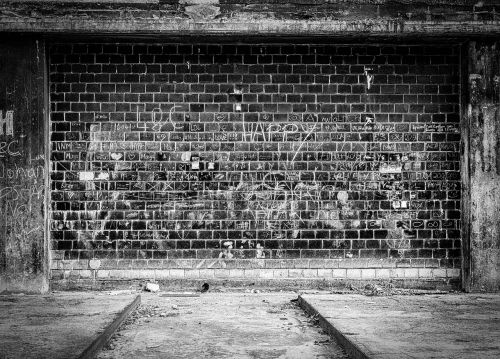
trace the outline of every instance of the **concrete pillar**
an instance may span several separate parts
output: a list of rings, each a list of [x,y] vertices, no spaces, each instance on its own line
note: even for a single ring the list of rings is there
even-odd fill
[[[22,37],[0,40],[0,229],[0,290],[31,292],[43,292],[48,290],[48,246],[46,234],[47,221],[45,195],[48,181],[46,168],[47,142],[47,102],[48,88],[45,73],[45,50],[44,41]]]
[[[463,157],[462,161],[463,199],[462,217],[463,223],[463,286],[466,291],[500,291],[500,42],[470,42],[466,56],[468,61],[468,75],[464,80],[468,93],[465,97],[463,123]]]

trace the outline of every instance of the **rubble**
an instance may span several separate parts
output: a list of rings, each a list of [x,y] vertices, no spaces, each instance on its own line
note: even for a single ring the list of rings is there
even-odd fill
[[[155,293],[159,291],[160,289],[158,284],[154,283],[148,282],[145,287],[145,290],[151,292]]]

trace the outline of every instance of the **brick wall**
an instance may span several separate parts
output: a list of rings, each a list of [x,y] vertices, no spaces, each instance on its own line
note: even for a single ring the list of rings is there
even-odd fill
[[[204,263],[233,263],[232,268],[246,268],[246,261],[262,260],[270,267],[293,268],[307,260],[306,268],[311,268],[311,261],[354,267],[374,265],[460,268],[460,206],[458,86],[458,49],[440,46],[344,46],[293,44],[60,44],[52,47],[50,56],[51,120],[51,239],[55,259],[85,262],[89,259],[106,260],[113,268],[182,267],[181,259],[191,267],[205,267]]]

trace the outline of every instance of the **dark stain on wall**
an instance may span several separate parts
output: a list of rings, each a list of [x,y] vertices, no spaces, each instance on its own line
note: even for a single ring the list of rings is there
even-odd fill
[[[43,42],[26,40],[16,44],[3,41],[0,45],[0,113],[0,249],[1,289],[16,290],[43,291],[47,289],[47,256],[45,243],[45,212],[44,205],[45,187],[44,132],[44,85],[43,72],[45,52]]]
[[[460,205],[458,85],[458,50],[450,46],[343,46],[296,44],[221,45],[217,44],[60,44],[51,48],[51,235],[53,249],[63,252],[66,259],[112,258],[142,259],[159,258],[408,258],[434,261],[443,266],[460,267]]]

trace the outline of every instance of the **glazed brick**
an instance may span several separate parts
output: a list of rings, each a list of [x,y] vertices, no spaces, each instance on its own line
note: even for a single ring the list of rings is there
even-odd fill
[[[351,269],[362,267],[367,260],[398,258],[415,260],[430,261],[460,258],[460,198],[457,63],[455,49],[429,46],[350,46],[285,44],[119,44],[54,45],[51,50],[51,181],[51,233],[53,247],[71,258],[120,258],[133,260],[230,259],[238,278],[247,259],[292,260],[358,260]],[[342,273],[351,277],[376,277],[377,271]],[[369,89],[365,72],[368,67],[373,79]],[[285,274],[305,276],[304,270]],[[306,276],[318,276],[316,269]],[[328,271],[332,278],[341,274]]]

